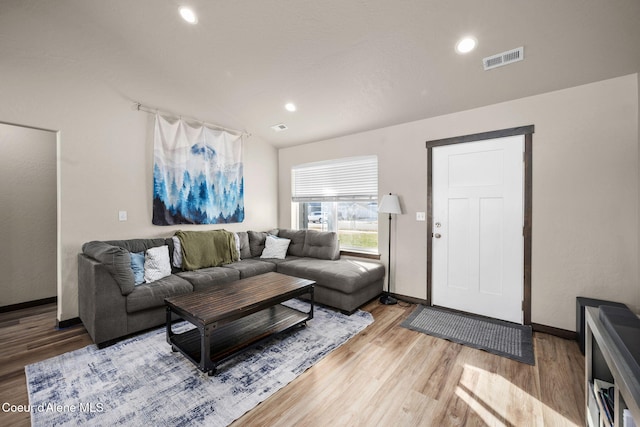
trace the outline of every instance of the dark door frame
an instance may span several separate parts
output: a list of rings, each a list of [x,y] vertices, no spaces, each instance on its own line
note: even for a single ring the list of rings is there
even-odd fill
[[[428,173],[427,186],[427,304],[432,306],[432,250],[433,228],[432,161],[433,157],[432,149],[436,147],[512,136],[523,135],[525,144],[524,149],[524,225],[523,229],[524,241],[524,273],[522,309],[524,313],[524,325],[531,325],[531,288],[532,212],[532,136],[534,132],[534,125],[525,126],[467,135],[443,139],[426,141]]]

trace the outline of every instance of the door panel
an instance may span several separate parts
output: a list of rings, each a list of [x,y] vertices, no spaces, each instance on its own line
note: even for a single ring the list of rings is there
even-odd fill
[[[515,322],[522,323],[522,305],[524,272],[523,203],[523,162],[524,136],[509,137],[437,147],[433,147],[433,194],[432,285],[432,304]]]
[[[479,252],[479,292],[487,294],[498,295],[502,295],[503,278],[501,273],[504,267],[502,249],[503,236],[502,234],[503,212],[504,208],[503,199],[499,198],[481,198],[480,203],[479,228],[479,241],[480,245]]]
[[[458,187],[474,187],[500,184],[503,180],[502,173],[502,151],[485,151],[483,152],[471,153],[453,154],[448,157],[449,167],[449,186],[453,188]]]
[[[469,262],[471,258],[470,253],[471,247],[469,239],[470,234],[469,231],[469,199],[449,199],[448,219],[446,223],[449,224],[448,234],[449,244],[447,257],[449,261],[447,264],[448,272],[448,287],[457,288],[462,290],[468,289],[469,283],[470,266]]]

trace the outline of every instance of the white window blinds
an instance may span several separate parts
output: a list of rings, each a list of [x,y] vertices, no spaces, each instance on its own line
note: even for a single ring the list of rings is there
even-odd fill
[[[376,200],[378,192],[378,173],[377,156],[367,156],[338,159],[324,162],[311,163],[299,165],[292,168],[292,202],[327,201],[354,200]]]

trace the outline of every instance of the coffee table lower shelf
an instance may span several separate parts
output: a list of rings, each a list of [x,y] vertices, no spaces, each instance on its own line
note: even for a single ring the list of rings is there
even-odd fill
[[[240,352],[275,334],[280,333],[300,325],[306,325],[306,321],[312,318],[312,313],[306,313],[278,304],[228,323],[217,327],[209,325],[203,330],[196,328],[183,333],[177,333],[169,332],[168,340],[172,347],[173,351],[179,351],[202,370],[210,375],[215,373],[216,366]],[[205,348],[205,342],[209,344],[209,357],[202,357],[202,353]]]

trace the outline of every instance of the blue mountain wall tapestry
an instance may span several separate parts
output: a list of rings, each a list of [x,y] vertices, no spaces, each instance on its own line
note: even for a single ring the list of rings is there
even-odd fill
[[[236,223],[244,220],[244,194],[242,151],[242,136],[202,126],[193,126],[180,119],[172,120],[156,114],[154,130],[153,216],[153,225],[202,224]]]

